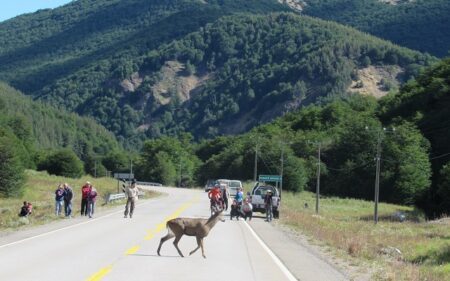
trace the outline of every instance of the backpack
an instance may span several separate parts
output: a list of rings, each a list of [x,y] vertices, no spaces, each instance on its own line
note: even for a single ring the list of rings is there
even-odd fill
[[[73,193],[71,189],[66,189],[65,192],[64,196],[64,200],[69,201],[71,201],[73,197]]]

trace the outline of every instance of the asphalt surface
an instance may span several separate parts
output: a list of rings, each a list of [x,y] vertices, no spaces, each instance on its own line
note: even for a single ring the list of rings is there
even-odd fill
[[[78,217],[0,237],[0,280],[19,281],[122,280],[252,280],[288,280],[317,281],[348,280],[343,274],[301,245],[297,244],[271,224],[258,217],[249,222],[230,220],[228,216],[224,216],[225,222],[218,222],[204,240],[206,259],[201,256],[201,249],[189,257],[188,253],[196,247],[195,237],[183,236],[178,245],[186,258],[180,257],[172,243],[173,239],[166,242],[162,247],[160,256],[155,253],[161,237],[167,234],[165,222],[174,217],[209,217],[209,203],[206,195],[203,191],[160,187],[151,187],[168,195],[149,200],[139,201],[132,219],[123,217],[123,207],[113,209],[97,215],[93,218]]]

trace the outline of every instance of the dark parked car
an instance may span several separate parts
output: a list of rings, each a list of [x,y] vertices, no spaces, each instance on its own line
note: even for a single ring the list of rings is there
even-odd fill
[[[218,183],[218,181],[216,180],[208,180],[206,184],[205,185],[205,192],[209,192],[214,186],[214,185]]]

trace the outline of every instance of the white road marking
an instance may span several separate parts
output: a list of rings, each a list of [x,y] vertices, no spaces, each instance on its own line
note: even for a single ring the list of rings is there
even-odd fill
[[[244,221],[244,223],[252,234],[260,244],[262,247],[269,255],[274,261],[275,263],[285,275],[288,279],[290,281],[297,281],[297,280],[293,275],[279,259],[262,240],[247,223],[247,222]]]

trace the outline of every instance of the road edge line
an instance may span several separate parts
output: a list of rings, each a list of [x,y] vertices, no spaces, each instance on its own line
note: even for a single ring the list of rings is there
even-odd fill
[[[269,255],[274,261],[275,263],[280,269],[288,279],[290,281],[296,281],[298,280],[288,269],[274,253],[265,243],[256,233],[250,226],[247,222],[244,221],[244,223],[249,230],[252,235],[253,235],[263,248]]]

